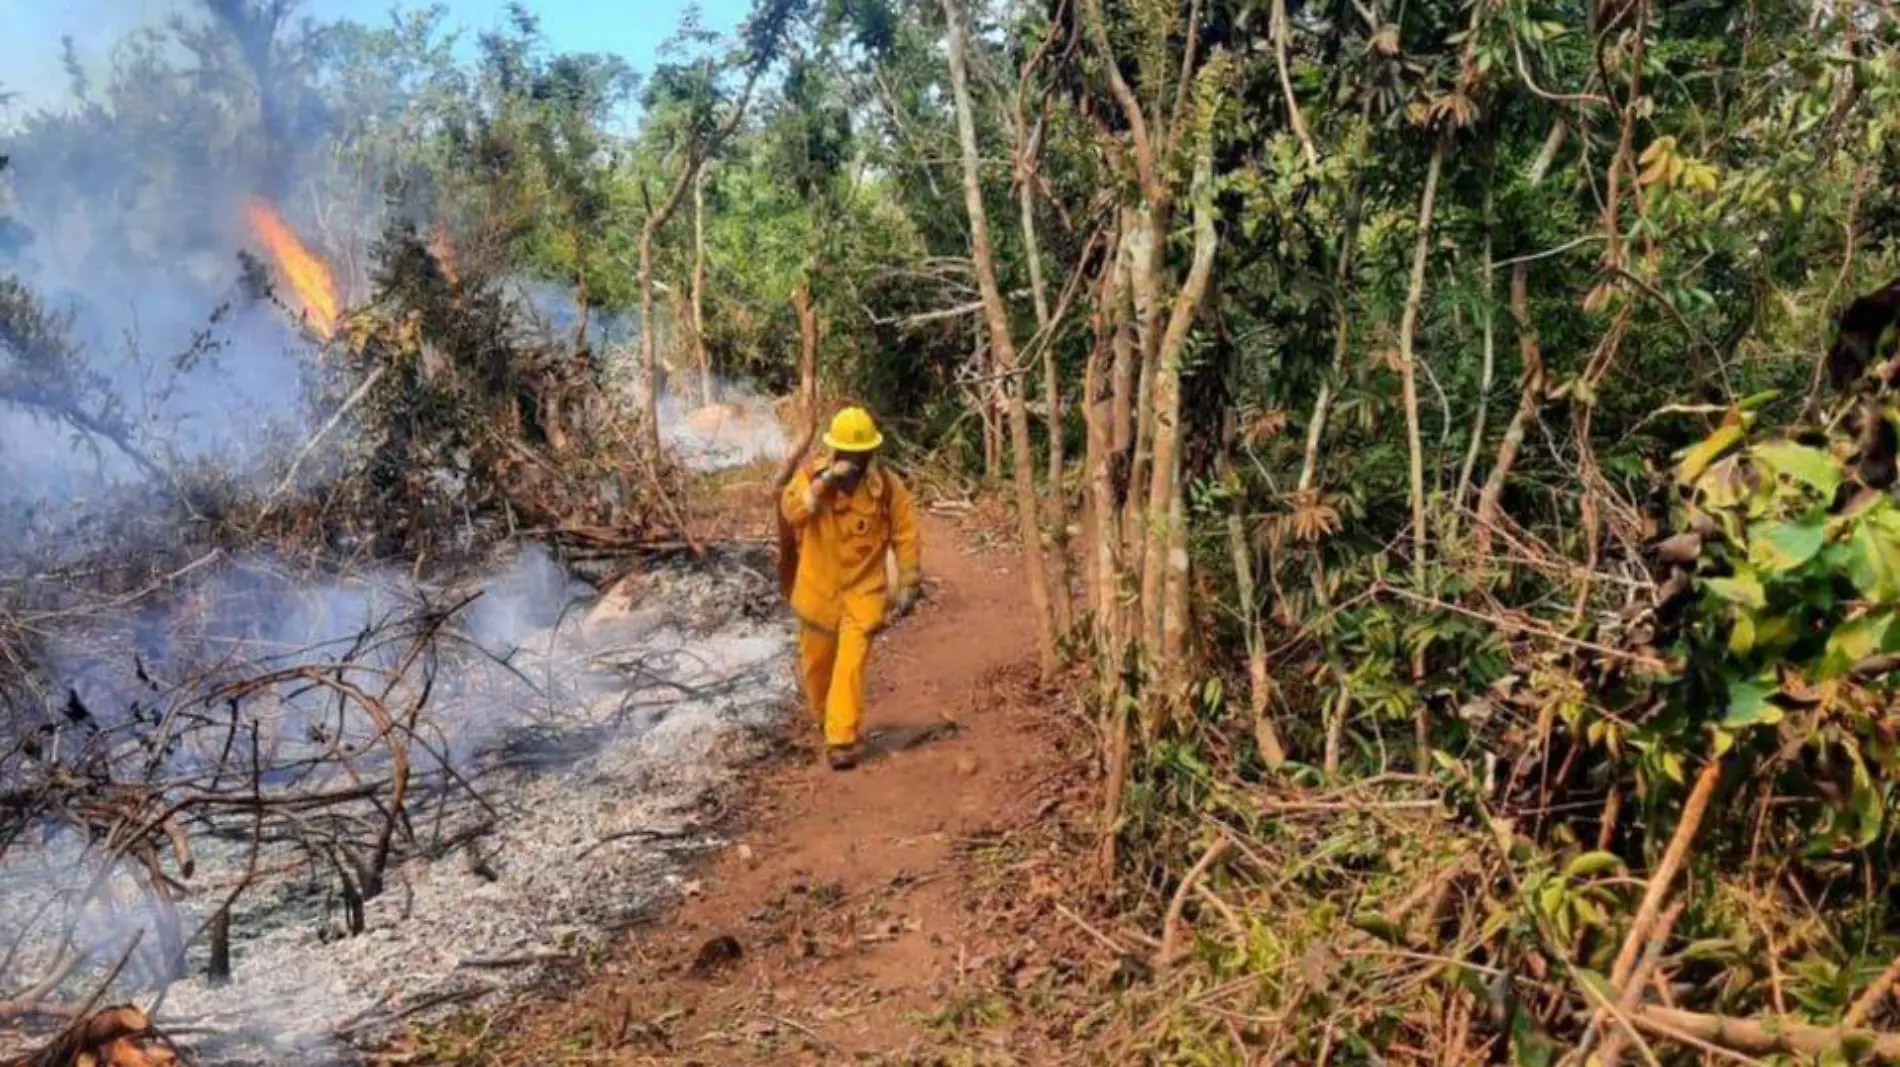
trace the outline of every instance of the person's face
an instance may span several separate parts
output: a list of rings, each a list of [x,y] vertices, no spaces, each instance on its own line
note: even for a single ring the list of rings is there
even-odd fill
[[[838,460],[847,461],[853,465],[854,473],[840,487],[847,491],[854,491],[861,482],[870,463],[875,457],[875,452],[841,452],[836,453]]]

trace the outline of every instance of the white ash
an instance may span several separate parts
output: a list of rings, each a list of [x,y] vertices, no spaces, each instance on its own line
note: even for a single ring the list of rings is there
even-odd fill
[[[486,804],[439,780],[413,802],[415,843],[389,871],[385,891],[364,904],[362,934],[347,937],[335,881],[287,843],[262,849],[259,869],[278,869],[240,897],[232,912],[232,981],[215,988],[202,977],[209,953],[201,936],[186,956],[192,978],[170,985],[157,1004],[159,1021],[202,1035],[199,1062],[266,1063],[294,1050],[300,1059],[346,1062],[400,1025],[498,999],[582,962],[589,950],[654,912],[676,893],[687,855],[716,844],[712,807],[743,765],[761,752],[790,695],[789,630],[765,609],[774,594],[758,568],[735,563],[710,569],[666,571],[643,577],[642,595],[626,616],[583,624],[580,611],[525,640],[508,666],[537,683],[544,697],[499,719],[493,706],[469,713],[481,744],[451,760]],[[232,823],[216,842],[194,841],[199,864],[182,907],[187,932],[199,929],[251,862],[247,824]],[[70,863],[76,844],[0,866],[0,932],[11,932],[35,901],[7,886]],[[135,909],[109,917],[116,927],[139,922]],[[456,719],[453,707],[433,707],[439,718]]]

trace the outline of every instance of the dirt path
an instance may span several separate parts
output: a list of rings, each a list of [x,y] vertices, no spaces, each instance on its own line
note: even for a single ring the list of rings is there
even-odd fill
[[[998,953],[998,908],[983,906],[971,872],[970,841],[987,829],[1027,817],[1056,754],[1049,710],[1031,697],[1033,640],[1014,556],[975,548],[958,525],[934,516],[925,521],[926,601],[876,647],[871,672],[866,763],[843,774],[821,767],[815,725],[798,721],[799,755],[761,773],[751,794],[738,800],[733,846],[706,862],[676,913],[637,935],[567,998],[534,1007],[483,1042],[480,1058],[492,1063],[760,1064],[945,1062],[930,1052],[966,1042],[984,1023],[982,1005],[958,1000],[968,977]]]

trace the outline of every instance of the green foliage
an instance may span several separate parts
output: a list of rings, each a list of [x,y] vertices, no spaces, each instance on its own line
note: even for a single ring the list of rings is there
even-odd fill
[[[1669,722],[1675,737],[1657,741],[1685,750],[1712,729],[1716,751],[1757,766],[1762,786],[1798,803],[1777,805],[1770,833],[1810,858],[1854,857],[1892,834],[1891,795],[1883,783],[1892,779],[1897,754],[1887,724],[1891,695],[1879,658],[1900,649],[1900,512],[1887,494],[1854,493],[1841,505],[1852,443],[1838,438],[1828,448],[1772,437],[1756,440],[1754,413],[1736,411],[1720,430],[1687,451],[1677,474],[1690,493],[1683,522],[1711,530],[1695,569],[1703,595],[1694,607],[1678,652],[1686,668]]]

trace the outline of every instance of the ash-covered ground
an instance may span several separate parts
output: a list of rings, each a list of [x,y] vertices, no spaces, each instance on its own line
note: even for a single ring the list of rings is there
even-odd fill
[[[791,697],[790,628],[779,617],[768,557],[717,553],[706,562],[661,565],[634,578],[630,601],[585,603],[547,558],[530,555],[498,578],[471,609],[466,629],[477,646],[431,676],[426,735],[409,752],[419,769],[381,892],[358,903],[291,815],[273,815],[272,830],[240,810],[190,826],[195,864],[176,906],[189,937],[182,980],[152,982],[140,965],[126,966],[113,993],[155,1009],[158,1022],[189,1035],[201,1063],[347,1061],[403,1024],[495,1000],[584,963],[590,951],[654,913],[681,889],[685,861],[716,843],[718,800],[744,765],[765,751]],[[73,897],[76,885],[99,874],[98,845],[68,833],[10,853],[0,868],[0,934],[9,945]],[[84,935],[115,946],[87,965],[96,972],[112,959],[119,938],[154,943],[142,925],[154,914],[128,891],[100,894],[77,915]],[[359,758],[261,787],[266,794],[300,797],[387,774],[373,735],[356,739]],[[291,694],[266,732],[274,766],[311,766],[299,750],[321,746],[301,694]],[[324,834],[362,840],[388,811],[388,794],[323,811]],[[211,918],[239,886],[230,911],[231,976],[225,985],[208,980]],[[11,987],[38,974],[58,953],[31,932],[0,978]]]

